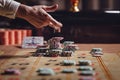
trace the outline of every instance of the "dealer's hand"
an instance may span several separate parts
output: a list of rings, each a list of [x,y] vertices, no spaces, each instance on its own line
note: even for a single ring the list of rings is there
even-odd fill
[[[41,28],[49,25],[49,26],[54,28],[60,32],[60,28],[62,27],[62,24],[56,20],[49,14],[46,12],[51,12],[55,11],[58,7],[58,5],[57,4],[52,6],[46,6],[44,5],[32,6],[33,7],[21,4],[19,8],[18,9],[16,16],[20,18],[22,18],[26,20],[37,28]]]

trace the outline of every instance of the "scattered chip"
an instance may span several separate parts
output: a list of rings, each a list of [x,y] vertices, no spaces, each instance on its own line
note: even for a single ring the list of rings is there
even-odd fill
[[[15,69],[6,69],[3,74],[8,75],[20,75],[21,73],[19,70]]]
[[[96,78],[94,77],[88,77],[84,76],[86,77],[80,77],[80,79],[78,80],[96,80]]]
[[[91,65],[93,63],[89,60],[79,60],[79,65],[86,66]]]
[[[78,70],[83,71],[92,71],[94,69],[90,66],[80,66],[78,69]]]
[[[93,49],[89,52],[95,57],[100,56],[103,54],[102,49],[103,48],[92,48]]]
[[[93,71],[81,71],[80,74],[82,76],[94,76],[95,74],[95,72]]]
[[[55,75],[55,73],[52,69],[48,68],[41,68],[37,70],[39,76],[40,75]]]
[[[89,52],[92,54],[94,54],[96,52],[101,52],[102,54],[102,48],[91,48],[93,49]]]
[[[95,57],[99,57],[104,54],[101,52],[96,52],[91,55]]]
[[[63,69],[62,72],[65,73],[76,73],[78,71],[75,69],[73,69],[69,68],[71,69],[66,68],[68,69]]]
[[[73,60],[64,60],[60,63],[63,65],[67,66],[71,65],[75,65],[77,63]]]

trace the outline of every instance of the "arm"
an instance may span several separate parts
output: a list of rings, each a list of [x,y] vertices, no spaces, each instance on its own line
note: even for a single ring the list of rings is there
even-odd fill
[[[49,26],[54,28],[60,32],[60,28],[62,27],[62,24],[56,20],[50,15],[46,12],[51,12],[55,11],[58,7],[58,5],[48,6],[41,5],[35,6],[30,7],[32,6],[26,6],[28,5],[21,4],[19,8],[18,9],[16,16],[20,18],[23,18],[24,19],[33,25],[37,28],[41,28],[45,26],[49,25]]]
[[[30,23],[37,28],[41,28],[45,26],[49,25],[49,26],[54,28],[60,32],[60,28],[62,27],[62,24],[56,20],[50,15],[46,12],[51,12],[55,11],[58,7],[58,5],[48,6],[41,5],[35,6],[30,7],[32,6],[26,6],[28,5],[21,4],[15,1],[11,0],[0,0],[0,14],[1,16],[5,16],[11,18],[15,19],[13,18],[18,17],[24,19]]]
[[[16,2],[12,0],[0,0],[0,15],[2,16],[6,16],[6,17],[14,19],[16,15],[16,13],[17,12],[19,5],[20,7],[20,3]]]

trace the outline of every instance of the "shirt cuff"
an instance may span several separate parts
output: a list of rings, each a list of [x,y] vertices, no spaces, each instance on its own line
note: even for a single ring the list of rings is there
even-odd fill
[[[20,3],[15,1],[11,1],[9,8],[11,10],[11,14],[7,14],[8,17],[11,18],[15,19],[16,15],[16,13],[20,5]]]

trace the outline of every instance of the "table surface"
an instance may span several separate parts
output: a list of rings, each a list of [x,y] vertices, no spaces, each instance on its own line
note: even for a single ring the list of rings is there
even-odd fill
[[[96,80],[119,80],[120,72],[120,52],[120,44],[76,44],[78,45],[80,49],[76,51],[72,57],[33,57],[32,54],[37,50],[35,49],[22,49],[18,46],[8,46],[0,45],[0,76],[0,80],[79,80],[83,77],[92,77]],[[76,69],[80,66],[75,65],[73,66],[63,66],[59,63],[66,59],[73,60],[75,60],[77,64],[79,60],[90,60],[92,61],[92,65],[89,65],[94,68],[94,72],[97,74],[94,76],[83,76],[79,75],[80,73],[80,71],[76,72],[78,73],[64,74],[60,72],[65,68],[71,68]],[[56,74],[53,76],[42,76],[37,74],[39,73],[35,72],[40,68],[50,68],[54,70]],[[3,73],[5,69],[9,69],[7,68],[12,68],[20,70],[21,74],[19,75],[2,75],[1,73]],[[94,57],[89,53],[92,48],[102,48],[103,50],[103,55],[100,57]]]

